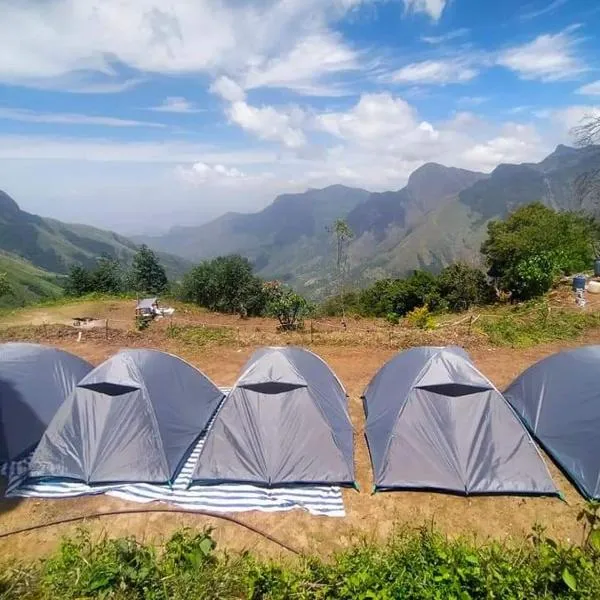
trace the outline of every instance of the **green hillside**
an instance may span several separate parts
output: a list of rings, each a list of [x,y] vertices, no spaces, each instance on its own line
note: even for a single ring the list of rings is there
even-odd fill
[[[59,297],[63,291],[60,285],[60,276],[48,272],[38,268],[26,261],[0,251],[0,273],[6,273],[12,292],[0,298],[0,308],[8,308],[17,307],[43,300]]]
[[[99,256],[106,255],[117,259],[124,264],[128,264],[139,248],[133,241],[112,232],[84,225],[63,223],[57,220],[45,218],[22,211],[14,200],[7,194],[0,190],[0,250],[25,259],[36,266],[51,272],[65,274],[72,265],[79,264],[90,269],[94,266]],[[168,254],[160,254],[160,259],[171,279],[179,279],[192,265],[186,260]]]

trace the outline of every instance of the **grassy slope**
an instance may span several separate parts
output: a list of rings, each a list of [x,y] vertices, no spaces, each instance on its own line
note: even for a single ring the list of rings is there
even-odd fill
[[[0,308],[21,306],[42,300],[59,297],[62,293],[62,289],[59,284],[60,280],[59,276],[40,269],[28,262],[6,253],[0,252],[0,272],[6,273],[12,288],[12,293],[0,298]]]

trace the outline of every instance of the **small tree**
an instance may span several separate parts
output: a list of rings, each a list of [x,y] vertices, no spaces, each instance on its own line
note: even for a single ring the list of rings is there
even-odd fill
[[[79,265],[75,265],[71,267],[65,283],[65,291],[67,295],[78,297],[93,292],[93,287],[92,274],[85,268]]]
[[[285,331],[295,330],[299,328],[303,325],[303,319],[310,311],[310,306],[306,299],[301,296],[288,287],[283,285],[279,282],[268,282],[264,284],[264,289],[267,300],[267,314],[277,318],[280,324],[280,328]]]
[[[12,287],[9,281],[6,273],[0,273],[0,297],[2,297],[11,293],[12,293]]]
[[[158,294],[163,292],[167,289],[168,281],[164,267],[160,263],[155,253],[147,245],[142,245],[134,257],[132,262],[132,266],[130,276],[131,285],[135,291],[153,294]]]
[[[93,291],[108,294],[118,294],[124,291],[124,279],[121,267],[118,261],[110,257],[104,257],[99,258],[97,268],[91,273],[92,285]]]
[[[473,306],[483,304],[487,302],[491,299],[491,288],[487,280],[485,273],[479,269],[471,267],[464,263],[456,263],[443,269],[438,278],[438,286],[440,295],[443,301],[447,303],[449,309],[453,311],[463,311],[467,310]]]

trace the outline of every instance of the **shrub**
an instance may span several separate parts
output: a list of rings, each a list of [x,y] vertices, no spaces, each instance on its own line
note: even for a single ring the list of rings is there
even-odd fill
[[[414,308],[406,317],[406,319],[409,324],[414,327],[425,330],[430,330],[435,328],[435,321],[430,312],[428,306]]]
[[[482,305],[492,300],[492,290],[487,280],[485,273],[479,269],[471,267],[463,263],[457,263],[443,269],[438,278],[438,288],[440,296],[447,305],[450,310],[458,312],[467,310],[475,305]]]
[[[272,282],[268,282],[264,284],[264,293],[267,299],[266,306],[266,311],[269,316],[277,317],[282,331],[290,331],[298,329],[303,326],[303,320],[311,311],[311,307],[306,299],[296,293],[290,288],[276,281]]]

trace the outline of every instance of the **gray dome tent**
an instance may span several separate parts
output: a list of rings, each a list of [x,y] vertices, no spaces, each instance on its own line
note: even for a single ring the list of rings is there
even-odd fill
[[[8,462],[22,458],[33,450],[56,412],[78,382],[93,368],[90,364],[76,356],[55,348],[27,343],[0,343],[0,462]]]
[[[600,346],[596,345],[560,352],[538,362],[521,374],[506,390],[505,396],[540,444],[571,480],[584,496],[590,499],[600,499],[600,383],[597,376],[600,371]]]
[[[270,487],[286,485],[311,484],[354,485],[353,442],[353,430],[348,413],[346,396],[343,387],[324,361],[309,351],[293,347],[262,349],[254,353],[236,384],[224,402],[207,437],[192,477],[194,482],[206,485],[224,483],[247,483]]]
[[[535,445],[515,413],[494,386],[476,369],[465,352],[459,348],[419,347],[400,353],[383,366],[368,386],[363,397],[366,416],[366,435],[373,467],[376,490],[409,489],[426,489],[464,494],[556,494],[557,490]]]
[[[199,436],[205,429],[223,397],[222,392],[202,373],[181,359],[163,352],[148,350],[127,350],[119,353],[103,363],[82,380],[61,407],[47,429],[31,460],[29,478],[68,478],[91,484],[126,482],[171,483]]]

